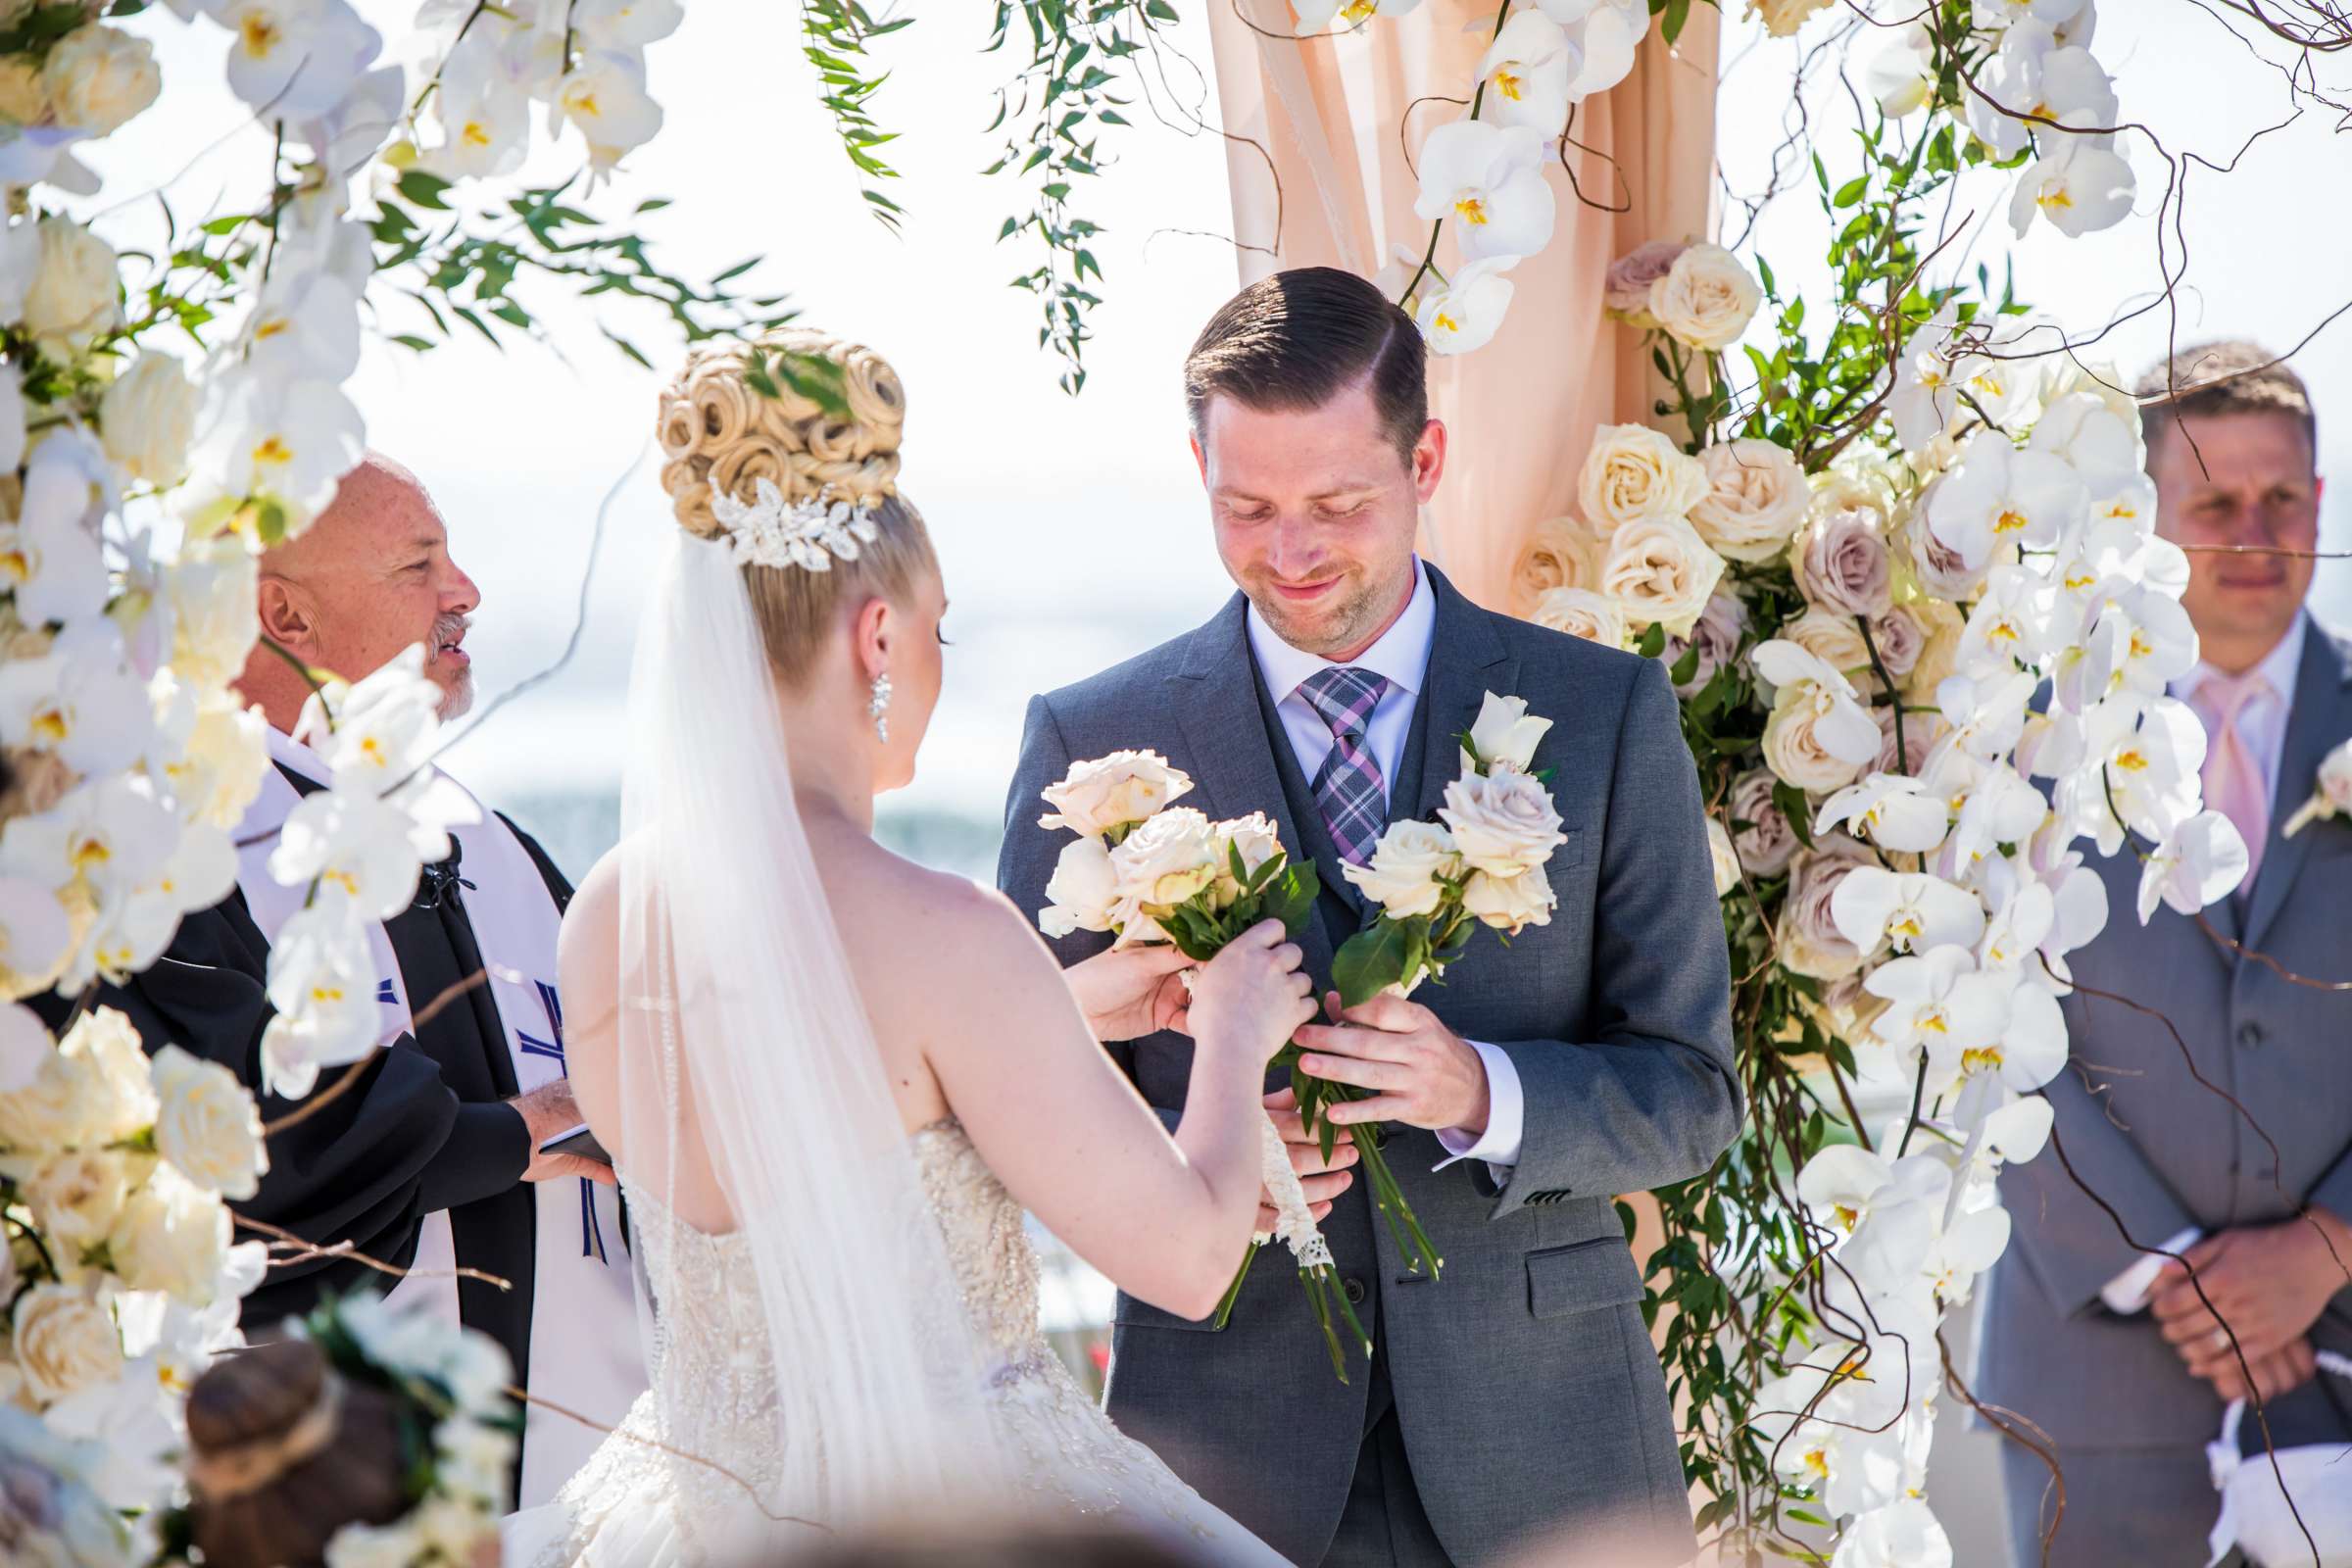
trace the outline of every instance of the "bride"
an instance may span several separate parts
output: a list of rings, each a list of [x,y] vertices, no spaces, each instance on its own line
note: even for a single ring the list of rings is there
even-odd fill
[[[654,1385],[555,1503],[512,1522],[509,1563],[627,1568],[769,1563],[833,1532],[913,1511],[1081,1514],[1193,1544],[1212,1562],[1280,1563],[1100,1413],[1039,1335],[1037,1263],[1022,1224],[1024,1207],[1126,1291],[1188,1318],[1212,1311],[1251,1231],[1259,1189],[1259,1095],[1266,1060],[1312,1011],[1298,952],[1270,921],[1195,971],[1165,948],[1108,954],[1062,974],[1020,913],[994,892],[895,857],[872,838],[873,796],[907,783],[942,682],[945,587],[922,518],[895,487],[905,399],[895,371],[867,349],[798,332],[698,352],[661,401],[663,481],[681,527],[642,626],[633,672],[621,843],[586,878],[565,917],[561,957],[570,1077],[583,1112],[622,1177]],[[1097,1046],[1177,1024],[1197,1040],[1187,1111],[1171,1137]],[[835,418],[795,389],[830,366],[850,413]]]

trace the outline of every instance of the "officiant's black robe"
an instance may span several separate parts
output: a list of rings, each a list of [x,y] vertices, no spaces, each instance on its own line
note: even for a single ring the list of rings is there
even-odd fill
[[[346,1242],[369,1257],[404,1268],[413,1260],[425,1215],[448,1210],[458,1264],[511,1282],[508,1290],[462,1277],[457,1288],[464,1323],[498,1340],[511,1355],[518,1385],[527,1374],[535,1258],[536,1199],[521,1178],[531,1152],[523,1116],[504,1102],[518,1093],[512,1054],[487,988],[478,984],[361,1067],[359,1081],[320,1111],[269,1140],[270,1166],[255,1198],[231,1207],[320,1246]],[[162,959],[122,986],[102,986],[96,1002],[125,1012],[151,1054],[169,1043],[228,1067],[260,1096],[261,1039],[274,1013],[266,997],[269,947],[238,889],[220,904],[185,919]],[[450,985],[480,970],[453,839],[452,858],[426,868],[414,904],[385,924],[413,1009],[420,1013]],[[390,1278],[349,1258],[322,1258],[273,1267],[243,1304],[243,1321],[253,1330],[310,1310],[324,1295],[389,1287]],[[538,844],[504,815],[562,910],[572,888]],[[303,1102],[262,1097],[265,1123],[296,1110]],[[71,1004],[52,995],[38,1004],[55,1028]],[[320,787],[289,769],[280,768],[300,794]],[[314,1095],[332,1086],[340,1069],[327,1069]]]

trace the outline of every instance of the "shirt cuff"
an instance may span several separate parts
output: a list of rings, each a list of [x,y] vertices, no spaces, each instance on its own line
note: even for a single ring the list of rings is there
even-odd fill
[[[1486,1131],[1476,1135],[1464,1129],[1439,1129],[1436,1135],[1448,1156],[1432,1168],[1440,1171],[1461,1160],[1475,1157],[1486,1162],[1501,1181],[1518,1160],[1524,1135],[1524,1101],[1520,1078],[1508,1054],[1497,1048],[1474,1041],[1468,1043],[1481,1058],[1489,1085],[1490,1110]]]
[[[2180,1253],[2204,1237],[2201,1227],[2191,1226],[2169,1238],[2158,1251],[2145,1254],[2108,1283],[2102,1290],[2100,1298],[2110,1311],[2126,1316],[2137,1313],[2146,1306],[2157,1275],[2172,1259],[2163,1253]]]

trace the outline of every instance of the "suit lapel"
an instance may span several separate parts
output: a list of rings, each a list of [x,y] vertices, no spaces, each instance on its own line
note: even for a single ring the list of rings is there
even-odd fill
[[[1391,820],[1427,819],[1443,802],[1446,789],[1458,776],[1456,736],[1472,728],[1488,692],[1510,696],[1517,680],[1519,664],[1485,613],[1456,591],[1433,566],[1429,572],[1438,603],[1430,660],[1414,726],[1421,739],[1418,748],[1409,748],[1391,806]],[[1409,798],[1410,809],[1400,809],[1400,803]],[[1558,722],[1567,715],[1546,714]]]
[[[1276,820],[1284,847],[1295,857],[1312,858],[1309,844],[1290,807],[1272,750],[1274,740],[1260,706],[1255,663],[1248,643],[1245,597],[1237,592],[1220,614],[1194,634],[1179,671],[1167,681],[1169,699],[1195,765],[1196,792],[1185,802],[1219,819],[1260,809]],[[1310,972],[1327,975],[1335,947],[1319,902],[1299,942]],[[1321,875],[1333,874],[1318,864]]]
[[[2269,839],[2249,902],[2243,944],[2258,952],[2299,870],[2314,834],[2310,827],[2291,838],[2281,837],[2279,827],[2310,797],[2319,767],[2328,751],[2352,733],[2352,650],[2314,623],[2309,626],[2282,748]]]

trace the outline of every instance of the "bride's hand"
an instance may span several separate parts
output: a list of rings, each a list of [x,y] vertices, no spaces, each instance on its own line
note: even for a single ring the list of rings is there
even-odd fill
[[[1187,1015],[1190,996],[1183,978],[1194,962],[1171,945],[1152,945],[1105,951],[1064,970],[1065,979],[1099,1043],[1124,1042],[1167,1030],[1189,1033]]]
[[[1194,976],[1190,1022],[1196,1039],[1249,1049],[1253,1066],[1261,1065],[1289,1041],[1296,1029],[1316,1016],[1312,979],[1301,970],[1302,954],[1278,921],[1266,919],[1235,939]]]

